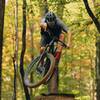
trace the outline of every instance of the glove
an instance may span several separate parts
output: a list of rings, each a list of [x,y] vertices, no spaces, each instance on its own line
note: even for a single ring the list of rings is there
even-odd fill
[[[71,45],[70,47],[70,44],[67,44],[67,48],[70,49]]]
[[[47,28],[47,23],[41,23],[40,26],[45,32]]]

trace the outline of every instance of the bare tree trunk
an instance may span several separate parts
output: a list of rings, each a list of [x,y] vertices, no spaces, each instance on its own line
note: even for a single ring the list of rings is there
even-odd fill
[[[99,100],[100,98],[100,37],[98,34],[96,42],[96,83],[97,87],[96,85],[96,91],[97,95],[96,96],[97,100]],[[87,11],[89,15],[92,19],[99,33],[100,33],[100,23],[93,13],[92,12],[90,8],[87,0],[83,0],[84,3]]]
[[[97,95],[96,96],[97,100],[100,100],[100,36],[98,36],[96,42],[96,67],[95,65],[96,69],[96,93]]]
[[[31,12],[32,13],[28,12],[28,21],[30,33],[30,40],[31,48],[30,46],[31,50],[31,60],[35,59],[34,58],[33,49],[34,51],[34,45],[33,40],[34,42],[33,38],[34,26],[34,22],[33,18],[34,20],[33,15],[34,11],[33,13],[34,9],[32,8],[31,8],[29,9],[33,11]],[[33,99],[33,91],[32,90],[34,89],[30,88],[30,98]],[[30,76],[30,80],[32,83],[34,78],[32,72]],[[30,3],[31,7],[33,7],[32,2],[32,0],[30,0]]]
[[[33,29],[31,25],[30,26],[30,31],[31,35],[30,33],[31,41],[31,60],[35,59],[34,58],[33,49],[34,49],[33,40]],[[32,88],[30,88],[30,92],[31,100],[33,98],[32,93]],[[30,79],[33,83],[33,75],[31,75]]]
[[[2,55],[3,53],[2,54],[3,48],[3,32],[4,24],[4,20],[5,6],[5,0],[0,0],[0,100],[1,100],[2,88]]]
[[[16,100],[16,93],[17,89],[16,91],[17,87],[17,78],[18,64],[18,0],[16,0],[15,14],[15,50],[13,59],[14,69],[14,85],[13,98],[11,99]]]
[[[16,70],[15,57],[13,57],[13,61],[14,71],[14,87],[12,100],[16,100],[16,89],[17,85],[15,84],[17,84],[16,79],[16,75],[17,77],[16,72],[17,74]],[[15,55],[14,54],[14,56],[15,56]]]
[[[20,59],[20,71],[23,85],[26,98],[26,100],[30,100],[30,97],[28,89],[25,85],[24,80],[24,68],[23,67],[24,63],[23,65],[24,56],[26,48],[26,0],[23,0],[23,27],[22,40],[22,49]]]
[[[45,11],[44,9],[44,14],[48,12],[49,11],[48,4],[47,0],[44,0],[44,5],[45,3],[44,7]]]
[[[83,0],[84,4],[89,15],[92,19],[99,33],[100,33],[100,23],[93,13],[90,8],[87,0]]]
[[[40,12],[40,13],[42,17],[46,14],[44,13],[47,13],[49,9],[48,10],[48,5],[47,0],[39,0],[38,4],[39,2]]]
[[[64,6],[66,3],[65,4],[66,0],[60,0],[58,4],[60,5],[57,5],[57,15],[62,19],[63,18]]]
[[[58,89],[59,77],[58,72],[59,74],[58,69],[58,67],[59,61],[56,61],[55,66],[54,72],[48,84],[48,91],[50,95],[52,93],[57,94],[58,93]]]
[[[34,48],[34,44],[33,40],[34,42],[33,35],[34,28],[33,23],[33,19],[32,21],[33,17],[32,15],[32,20],[28,15],[28,19],[30,19],[29,22],[30,34],[30,38],[31,50],[31,60],[35,59],[34,58],[34,53],[33,55]],[[30,96],[32,100],[33,96],[32,91],[33,93],[32,88],[30,88]],[[32,73],[31,74],[30,81],[33,82],[33,78],[34,80]]]
[[[97,93],[96,98],[98,98],[97,100],[99,99],[100,95],[99,93],[100,91],[99,86],[100,88],[100,78],[99,80],[100,75],[99,70],[100,72],[100,67],[99,69],[100,63],[100,55],[99,57],[100,51],[100,44],[99,46],[100,42],[100,37],[98,36],[97,35],[96,42],[96,67],[95,65],[96,71],[95,69],[96,73],[96,89],[97,87],[96,92]],[[96,0],[92,0],[95,10],[95,12],[97,19],[99,19],[99,15],[100,11],[98,12],[97,10],[99,6],[96,2]],[[92,83],[93,87],[93,94],[92,97],[93,95],[93,100],[95,100],[95,81],[94,79],[93,81],[93,85]],[[99,63],[98,61],[99,59]],[[95,79],[95,75],[94,78]]]

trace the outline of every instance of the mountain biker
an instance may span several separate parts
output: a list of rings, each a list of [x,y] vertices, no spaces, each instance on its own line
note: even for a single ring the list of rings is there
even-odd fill
[[[71,34],[66,26],[53,12],[49,11],[49,13],[48,11],[42,19],[40,24],[41,30],[41,44],[40,53],[42,53],[47,43],[48,45],[49,43],[52,39],[54,37],[56,37],[60,39],[58,40],[64,41],[64,36],[65,38],[64,33],[67,33],[68,34],[67,39],[67,47],[70,48],[71,42]],[[59,44],[58,43],[57,50],[55,55],[55,59],[58,60],[60,59],[60,57],[62,50],[63,47]]]

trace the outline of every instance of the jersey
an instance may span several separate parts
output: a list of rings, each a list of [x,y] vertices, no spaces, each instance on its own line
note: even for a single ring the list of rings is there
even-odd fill
[[[53,37],[59,37],[59,36],[62,32],[63,31],[67,33],[68,31],[68,29],[66,25],[57,17],[56,18],[55,25],[52,27],[51,27],[47,24],[47,31],[45,31],[41,29],[41,44],[42,46],[46,46],[46,44],[47,44],[51,41]],[[41,23],[48,23],[46,22],[45,18],[45,16],[41,21]],[[51,39],[51,37],[52,37],[52,38]]]
[[[54,36],[59,36],[61,33],[63,31],[67,33],[68,29],[66,25],[57,17],[56,18],[55,24],[53,28],[50,28],[47,24],[47,31],[51,32]],[[44,22],[46,23],[45,16],[41,21],[41,23],[45,23]],[[41,30],[41,34],[44,34],[44,32],[45,31]]]

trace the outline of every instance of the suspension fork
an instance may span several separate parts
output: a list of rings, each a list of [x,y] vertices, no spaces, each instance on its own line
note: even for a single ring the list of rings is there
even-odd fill
[[[43,60],[48,51],[49,50],[47,50],[49,46],[47,45],[44,50],[40,55],[39,61],[37,65],[40,65],[38,64],[42,63]]]

